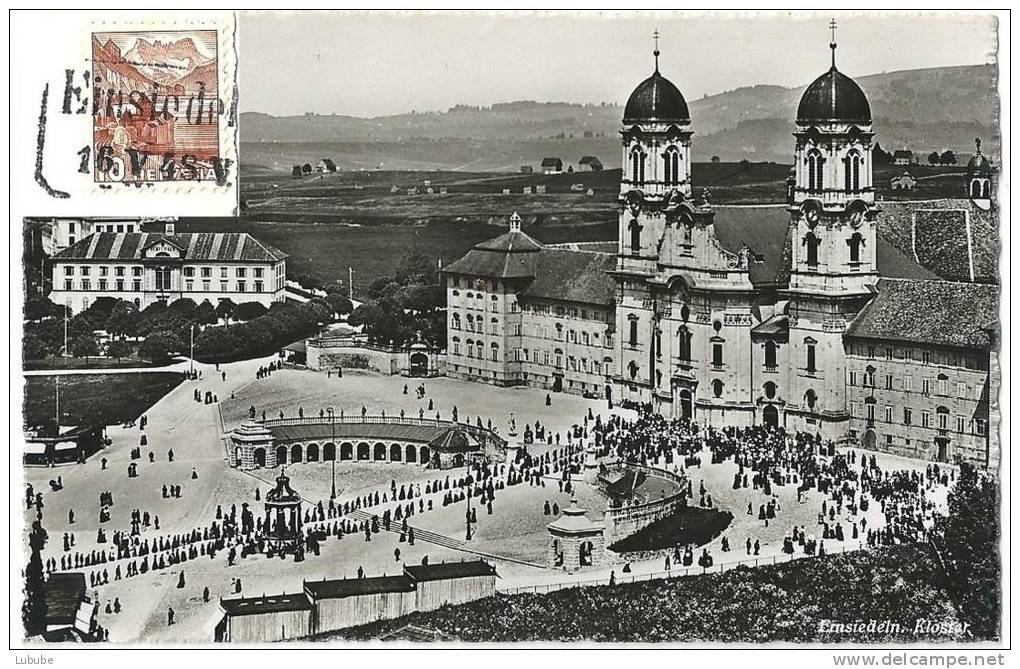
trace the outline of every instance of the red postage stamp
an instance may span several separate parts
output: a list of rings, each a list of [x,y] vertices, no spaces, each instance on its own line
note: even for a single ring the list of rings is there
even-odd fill
[[[217,30],[194,29],[177,31],[92,32],[93,124],[94,173],[96,182],[177,182],[216,181],[223,169],[220,153],[220,122],[224,113],[220,93]]]

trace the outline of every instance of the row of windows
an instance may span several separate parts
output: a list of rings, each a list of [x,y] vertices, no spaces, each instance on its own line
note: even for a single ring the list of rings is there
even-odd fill
[[[896,360],[916,361],[925,364],[943,365],[977,370],[984,368],[983,363],[974,355],[963,355],[956,352],[924,349],[889,347],[878,347],[874,345],[856,343],[848,345],[847,350],[848,354],[875,359],[880,356],[889,361]]]
[[[806,253],[806,264],[811,267],[816,267],[819,263],[819,251],[820,241],[819,237],[812,232],[808,232],[803,239],[803,243]],[[852,264],[857,264],[861,262],[861,249],[865,245],[864,238],[861,234],[855,232],[847,239],[848,253],[848,261]]]
[[[812,193],[820,193],[823,189],[823,167],[826,160],[818,150],[814,149],[809,151],[805,159],[808,179],[808,191]],[[861,191],[860,180],[860,174],[863,161],[861,155],[856,151],[851,151],[843,161],[845,166],[844,173],[844,189],[849,192],[857,192]]]
[[[109,276],[112,268],[114,276],[120,277],[125,276],[127,268],[123,266],[109,266],[101,265],[96,268],[98,276]],[[83,264],[79,266],[79,275],[84,276],[92,276],[92,265]],[[234,274],[238,278],[246,278],[248,267],[237,267]],[[213,271],[212,267],[201,267],[200,271],[203,278],[211,278]],[[182,269],[184,277],[194,277],[196,268],[187,266]],[[64,265],[64,276],[74,276],[75,265]],[[252,275],[256,278],[262,278],[264,269],[260,267],[252,268]],[[143,268],[139,266],[132,266],[131,271],[132,276],[142,276]],[[219,275],[223,278],[228,278],[228,267],[221,267]]]
[[[669,145],[662,154],[663,166],[663,181],[665,185],[679,185],[683,182],[682,163],[682,155],[679,148],[674,145]],[[640,147],[634,147],[630,154],[630,167],[629,171],[631,182],[637,185],[645,184],[646,178],[646,167],[648,154]]]
[[[99,279],[96,283],[96,290],[100,292],[114,291],[121,292],[128,290],[128,283],[123,279],[115,279],[112,283],[106,279]],[[157,269],[155,291],[173,291],[169,275]],[[89,279],[81,279],[78,288],[83,291],[89,291],[93,290],[93,282]],[[248,291],[249,284],[243,280],[235,283],[235,292],[243,293]],[[142,280],[135,279],[130,282],[130,290],[139,293],[142,289]],[[254,292],[261,293],[264,289],[264,282],[255,280],[251,285]],[[200,283],[202,292],[212,292],[212,281],[204,280]],[[74,291],[74,281],[70,279],[64,279],[64,291]],[[192,292],[196,290],[194,281],[187,280],[185,284],[185,292]],[[225,281],[219,281],[219,292],[229,292],[229,283]]]
[[[89,265],[79,265],[79,274],[82,276],[92,276],[92,267]],[[123,266],[116,266],[112,268],[114,276],[124,277],[127,268]],[[64,276],[74,276],[75,272],[75,265],[64,265]],[[111,268],[107,266],[98,266],[97,270],[98,276],[108,276]],[[132,276],[141,276],[143,272],[143,267],[135,266],[130,268]]]
[[[244,267],[235,267],[235,278],[246,278],[248,268]],[[184,277],[195,277],[195,267],[187,266],[182,269]],[[210,278],[212,275],[212,267],[201,267],[200,269],[202,278]],[[255,278],[261,278],[263,275],[263,268],[259,267],[252,268],[252,273]],[[220,277],[225,279],[228,275],[228,267],[220,267]]]
[[[920,390],[921,394],[927,396],[932,394],[934,380],[935,395],[950,397],[951,384],[948,376],[941,374],[934,379],[922,376]],[[869,366],[862,374],[854,370],[849,370],[848,381],[849,386],[857,386],[860,379],[861,386],[867,388],[876,388],[876,371],[874,367]],[[901,390],[905,392],[914,392],[913,376],[909,375],[903,376],[898,385],[894,376],[886,373],[883,378],[883,386],[885,390]],[[971,394],[970,387],[964,381],[957,381],[955,385],[955,397],[963,399],[972,399],[981,400],[983,393],[983,386],[979,384],[975,385]]]
[[[919,426],[923,428],[931,428],[936,427],[940,430],[949,431],[951,419],[948,408],[939,406],[935,411],[936,423],[932,424],[932,412],[928,410],[922,410]],[[987,424],[985,419],[977,418],[970,420],[965,416],[957,415],[953,425],[957,433],[966,433],[969,423],[972,433],[981,436],[986,434]],[[864,415],[859,414],[857,402],[850,402],[850,415],[854,417],[863,418],[872,423],[876,421],[876,403],[864,403]],[[902,426],[915,426],[913,408],[903,407],[901,416]],[[895,422],[895,410],[893,406],[885,405],[884,410],[884,423],[891,423]]]

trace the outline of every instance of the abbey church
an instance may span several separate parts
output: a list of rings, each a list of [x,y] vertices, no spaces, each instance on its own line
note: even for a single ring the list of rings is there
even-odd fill
[[[934,461],[966,460],[993,471],[998,467],[998,288],[996,284],[944,280],[878,234],[884,207],[876,201],[872,165],[873,131],[870,104],[860,85],[837,69],[834,41],[830,68],[808,86],[798,106],[793,144],[794,165],[788,182],[785,206],[727,206],[691,188],[692,118],[682,92],[659,72],[657,47],[654,73],[638,85],[626,103],[621,129],[623,159],[617,248],[593,244],[542,245],[524,232],[515,213],[505,234],[480,244],[445,269],[448,297],[447,375],[501,385],[526,385],[599,397],[628,406],[647,405],[663,415],[716,427],[764,424],[820,435],[825,440]],[[990,167],[979,151],[967,167],[970,182],[960,192],[981,194],[980,210],[991,206]]]

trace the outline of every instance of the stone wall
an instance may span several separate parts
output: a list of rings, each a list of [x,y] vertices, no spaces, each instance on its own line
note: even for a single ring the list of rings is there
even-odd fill
[[[626,463],[625,467],[633,471],[640,471],[675,482],[681,487],[680,491],[670,496],[643,504],[606,509],[604,520],[605,528],[605,544],[608,548],[615,542],[633,534],[653,523],[676,512],[687,503],[682,487],[687,483],[683,477],[668,471],[635,463]]]

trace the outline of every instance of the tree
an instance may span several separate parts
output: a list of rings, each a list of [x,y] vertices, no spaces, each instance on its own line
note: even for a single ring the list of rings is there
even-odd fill
[[[137,308],[133,303],[123,300],[119,300],[111,311],[110,315],[106,322],[106,329],[113,335],[122,337],[129,336],[137,336],[141,320],[141,314]]]
[[[39,337],[30,335],[27,331],[23,339],[23,360],[41,360],[46,358],[52,351],[45,341]]]
[[[216,310],[208,300],[204,300],[196,309],[192,316],[192,320],[195,324],[202,325],[215,325],[217,322],[217,317]]]
[[[332,312],[341,315],[350,314],[353,310],[353,305],[347,297],[341,293],[334,292],[328,294],[324,301],[329,305]]]
[[[65,307],[54,303],[50,300],[46,298],[39,298],[26,301],[24,311],[24,318],[28,320],[40,320],[46,318],[62,318],[63,316]]]
[[[716,155],[713,155],[711,158],[711,162],[714,163],[719,163],[720,161],[720,157]]]
[[[927,158],[929,165],[935,165],[940,164],[941,158],[938,152],[934,151],[929,154]]]
[[[230,319],[232,316],[236,307],[235,303],[229,299],[221,299],[214,310],[218,318],[223,319],[225,324],[229,324]]]
[[[245,321],[251,321],[267,313],[268,309],[260,303],[255,301],[242,303],[233,310],[233,316],[236,320]]]
[[[84,357],[87,364],[89,357],[99,355],[99,347],[95,336],[91,334],[81,334],[74,339],[71,344],[72,355],[75,357]]]
[[[436,264],[434,260],[412,247],[402,255],[395,280],[399,283],[431,283],[436,271]]]
[[[940,161],[942,165],[955,165],[957,161],[955,155],[952,150],[947,149],[943,151],[940,157]]]
[[[302,169],[300,165],[294,165],[292,168],[292,177],[299,178],[302,174]]]
[[[109,343],[107,347],[107,355],[114,358],[118,361],[130,355],[133,349],[131,344],[123,340],[114,340]]]
[[[197,308],[196,302],[189,298],[181,298],[168,305],[170,310],[190,320]]]
[[[981,479],[973,465],[962,463],[955,485],[948,497],[948,515],[937,519],[936,528],[947,553],[948,586],[955,596],[962,614],[971,624],[974,635],[981,640],[998,638],[1001,619],[999,536],[999,496],[995,482],[989,478]]]
[[[872,160],[875,165],[887,165],[892,164],[893,160],[892,154],[882,149],[879,143],[876,143],[872,152]]]
[[[153,362],[162,362],[167,360],[171,354],[182,351],[185,346],[183,341],[176,333],[167,331],[157,331],[149,334],[139,347],[139,355]]]
[[[24,572],[25,577],[24,590],[25,597],[22,608],[22,619],[27,637],[39,635],[45,631],[48,608],[46,598],[44,569],[41,554],[48,538],[46,531],[42,527],[40,511],[32,525],[29,537],[30,556]]]

